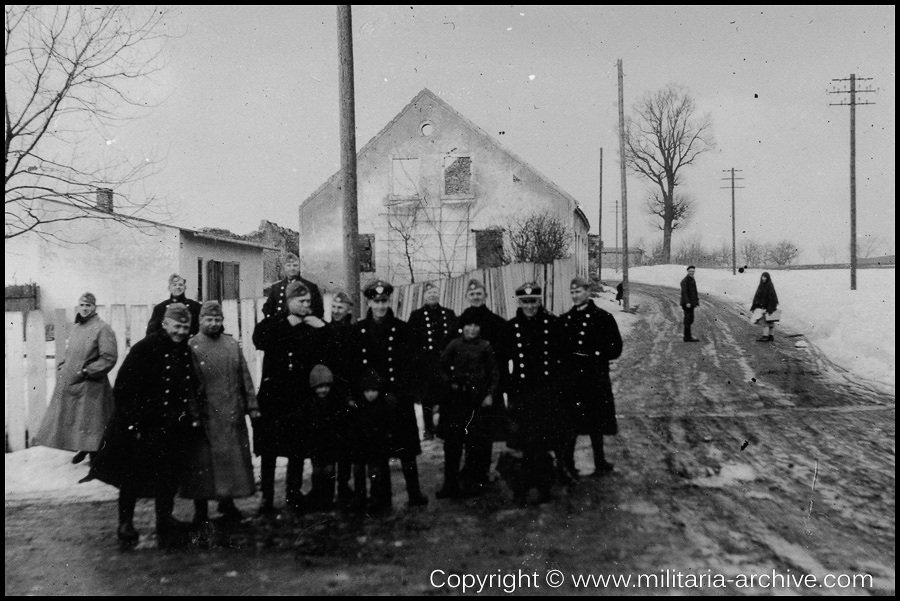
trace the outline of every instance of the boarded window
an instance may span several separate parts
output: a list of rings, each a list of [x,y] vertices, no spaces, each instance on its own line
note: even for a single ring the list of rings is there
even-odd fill
[[[358,234],[359,246],[359,272],[375,272],[375,254],[374,252],[375,234]]]
[[[450,198],[471,198],[473,194],[472,189],[472,166],[471,157],[467,156],[452,156],[444,158],[443,183],[443,196]]]
[[[210,260],[207,264],[207,285],[208,300],[217,300],[219,301],[240,298],[240,282],[239,263],[233,262],[225,262]]]
[[[200,302],[204,301],[203,294],[203,258],[199,257],[197,261],[197,282],[198,286],[196,300]]]
[[[476,267],[479,269],[495,267],[503,265],[503,229],[475,230],[476,258]]]
[[[392,158],[392,183],[391,194],[393,199],[402,199],[419,198],[420,158]]]

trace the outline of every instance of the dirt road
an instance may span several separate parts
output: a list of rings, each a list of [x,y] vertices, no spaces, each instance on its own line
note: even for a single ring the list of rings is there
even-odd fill
[[[894,590],[895,535],[895,398],[848,379],[812,349],[795,349],[793,333],[779,330],[773,344],[756,343],[759,331],[726,302],[702,301],[694,328],[699,343],[683,344],[680,334],[681,313],[672,290],[633,285],[632,300],[642,317],[625,340],[625,352],[612,371],[621,434],[606,444],[617,471],[600,479],[585,478],[575,487],[559,491],[553,504],[518,509],[500,482],[485,497],[464,501],[432,501],[425,509],[407,510],[399,466],[394,466],[395,511],[387,518],[352,519],[338,513],[283,517],[275,522],[252,520],[214,535],[212,542],[187,551],[161,553],[148,535],[134,551],[120,551],[114,540],[114,503],[8,502],[6,508],[6,594],[439,594],[469,592],[552,594],[556,593],[771,594],[775,592],[892,594]],[[428,442],[420,463],[425,490],[433,492],[439,485],[442,456],[438,444]],[[136,526],[144,532],[152,531],[151,504],[141,503]],[[578,464],[583,473],[592,470],[585,438],[580,440]],[[179,500],[178,517],[189,519],[190,504]],[[257,499],[238,503],[248,513],[255,510]]]

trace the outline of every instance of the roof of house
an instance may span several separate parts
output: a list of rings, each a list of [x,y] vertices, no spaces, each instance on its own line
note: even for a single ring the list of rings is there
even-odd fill
[[[432,100],[456,116],[474,131],[484,138],[497,149],[528,169],[552,189],[571,202],[575,207],[574,212],[585,224],[589,229],[590,223],[576,199],[520,157],[505,147],[480,127],[455,109],[427,88],[423,88],[404,108],[358,151],[356,158],[360,157],[376,144],[379,139],[408,111],[424,98]],[[341,170],[338,170],[302,202],[301,207],[335,181],[341,175]]]
[[[87,212],[98,213],[97,218],[119,221],[130,221],[150,226],[176,229],[183,233],[189,234],[194,237],[207,239],[232,244],[257,248],[264,250],[279,250],[278,248],[251,241],[214,234],[180,226],[176,226],[150,220],[144,218],[117,213],[111,213],[93,207],[71,204],[53,199],[43,199],[47,202],[75,208]]]

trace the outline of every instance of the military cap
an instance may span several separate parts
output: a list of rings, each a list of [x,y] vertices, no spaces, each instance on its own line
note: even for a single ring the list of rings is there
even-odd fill
[[[205,316],[214,316],[223,317],[223,314],[221,306],[219,302],[214,300],[208,300],[203,303],[199,314],[199,318],[203,318]]]
[[[466,287],[467,291],[478,289],[486,290],[484,285],[479,279],[473,278],[469,280],[469,281]]]
[[[393,293],[393,286],[389,283],[381,279],[374,279],[367,283],[363,292],[365,297],[370,300],[375,300],[383,297],[385,299]]]
[[[79,297],[79,303],[86,302],[92,305],[96,306],[96,299],[95,295],[90,292],[86,292]]]
[[[484,315],[483,311],[480,311],[474,307],[469,307],[463,311],[459,318],[459,324],[462,326],[473,324],[483,327]]]
[[[542,288],[537,283],[529,282],[518,287],[515,292],[515,296],[518,298],[531,298],[529,297],[538,298],[542,296]]]
[[[303,282],[297,281],[292,281],[285,287],[285,299],[289,300],[292,298],[310,294],[310,290]]]
[[[177,281],[185,281],[186,283],[186,279],[178,274],[174,273],[169,277],[168,281],[169,285],[171,285]]]
[[[588,279],[579,276],[572,279],[570,284],[570,288],[575,287],[579,287],[584,288],[587,290],[592,290],[592,283]]]
[[[287,252],[284,256],[283,262],[285,263],[292,262],[300,262],[298,255],[292,252]]]
[[[355,304],[354,303],[346,292],[340,291],[335,294],[333,298],[333,302],[340,302],[351,306]]]
[[[424,284],[423,288],[423,292],[427,291],[431,289],[436,289],[438,288],[437,284],[431,281],[429,281]]]
[[[172,303],[166,307],[164,318],[172,320],[181,323],[191,323],[191,315],[186,305],[179,303]]]

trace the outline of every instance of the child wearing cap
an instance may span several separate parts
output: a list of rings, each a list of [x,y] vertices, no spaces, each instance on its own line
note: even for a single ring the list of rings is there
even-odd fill
[[[304,417],[304,448],[312,463],[312,487],[308,497],[307,508],[314,511],[331,509],[334,500],[336,465],[343,453],[351,444],[349,437],[349,413],[351,401],[337,384],[330,369],[322,364],[316,364],[311,371],[309,379],[310,393],[301,412]]]
[[[480,415],[483,409],[491,407],[499,385],[500,373],[490,343],[480,338],[483,317],[479,311],[469,308],[462,313],[459,322],[462,327],[462,335],[452,340],[441,355],[439,364],[441,378],[449,389],[443,405],[435,405],[433,412],[437,417],[437,432],[444,440],[444,485],[435,495],[439,498],[453,498],[480,490],[468,477],[461,488],[459,480],[459,468],[464,444],[467,457],[481,444],[490,440],[490,432]]]
[[[382,380],[376,371],[367,368],[360,381],[360,394],[351,410],[351,439],[353,443],[351,454],[353,465],[355,499],[353,505],[354,510],[360,512],[379,512],[391,509],[391,490],[389,460],[391,451],[392,423],[397,401],[395,397],[385,392]],[[367,480],[372,484],[367,495]]]

